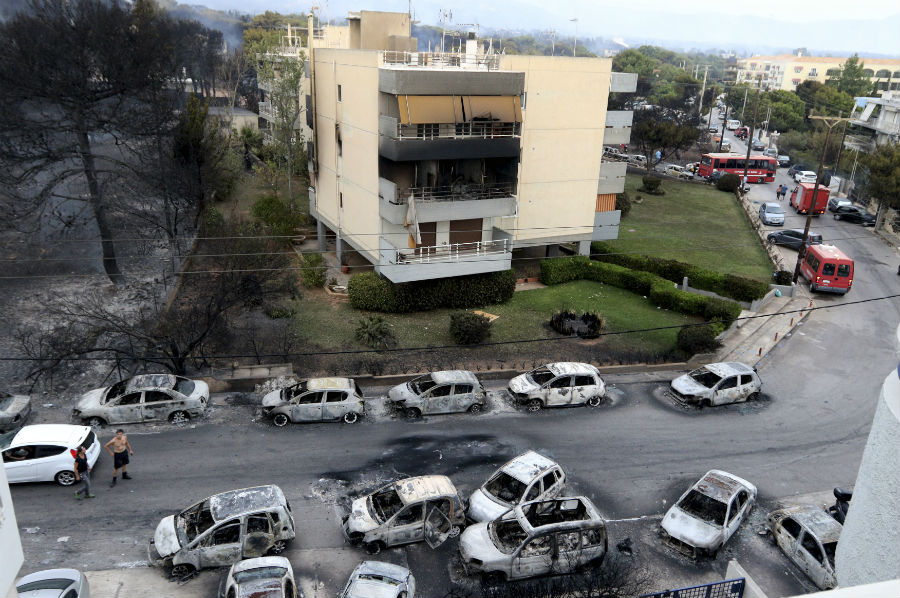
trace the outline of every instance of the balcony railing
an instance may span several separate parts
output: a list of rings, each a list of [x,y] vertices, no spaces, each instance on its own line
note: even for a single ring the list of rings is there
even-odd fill
[[[438,262],[455,262],[464,261],[483,256],[502,254],[510,252],[510,245],[507,239],[484,242],[457,243],[438,246],[419,247],[414,250],[396,250],[395,263],[400,264],[420,264]]]
[[[481,184],[458,184],[449,186],[417,187],[399,188],[393,204],[406,204],[410,196],[414,197],[417,202],[426,201],[440,202],[445,201],[462,201],[507,198],[515,195],[516,189],[516,183],[498,183],[489,185]]]
[[[495,54],[469,54],[457,52],[416,52],[394,51],[382,51],[383,65],[390,67],[412,67],[442,69],[498,70],[500,62],[500,56]]]
[[[487,139],[520,137],[521,133],[521,123],[511,122],[481,121],[473,121],[462,123],[436,123],[407,125],[398,123],[395,130],[391,131],[391,136],[401,140],[419,140],[477,138]]]

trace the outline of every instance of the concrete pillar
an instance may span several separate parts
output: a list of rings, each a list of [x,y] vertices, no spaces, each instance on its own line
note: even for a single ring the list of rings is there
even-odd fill
[[[343,242],[341,238],[339,232],[336,236],[336,254],[337,260],[340,265],[344,265],[343,254]]]
[[[546,250],[545,257],[549,258],[554,257],[558,257],[560,254],[559,246],[554,244],[546,246]]]
[[[317,240],[318,250],[324,252],[326,249],[326,228],[324,224],[320,218],[317,222]]]
[[[588,241],[578,241],[578,254],[582,256],[589,256],[591,252],[591,241],[587,240]]]

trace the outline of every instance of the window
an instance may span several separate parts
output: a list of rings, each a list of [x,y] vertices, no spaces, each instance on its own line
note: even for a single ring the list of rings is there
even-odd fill
[[[725,168],[738,168],[738,165],[737,160],[733,159],[734,158],[730,158],[726,160]]]
[[[145,391],[145,403],[156,402],[171,401],[172,397],[164,392],[158,391]]]
[[[549,489],[557,482],[556,476],[554,470],[544,475],[542,479],[542,484],[545,489]]]
[[[34,458],[35,450],[35,446],[25,446],[7,450],[3,454],[3,461],[7,463],[13,463],[18,461],[22,461]]]
[[[769,71],[771,67],[770,65],[766,65],[765,67],[765,71],[767,72]]]
[[[451,394],[451,385],[440,385],[433,388],[431,392],[431,396],[435,397],[439,397],[448,396]]]
[[[340,102],[342,101],[342,87],[339,83],[337,86],[337,101]]]
[[[850,264],[840,264],[837,268],[837,276],[849,277],[850,273]]]
[[[131,405],[136,405],[140,403],[141,399],[141,393],[139,392],[137,393],[133,393],[125,396],[120,399],[119,404],[120,406]]]
[[[562,388],[569,388],[571,385],[571,376],[563,376],[553,380],[549,386],[551,388],[559,389]]]
[[[604,540],[604,535],[603,530],[599,529],[582,530],[582,547],[589,547],[602,545]]]
[[[841,73],[841,69],[839,68],[831,68],[826,71],[826,76],[829,77],[840,77]]]
[[[346,393],[337,391],[331,391],[327,393],[326,403],[336,403],[343,402],[346,398]]]
[[[335,132],[336,146],[337,156],[342,156],[342,137],[339,124],[335,124]]]
[[[801,527],[793,518],[789,517],[783,520],[782,525],[783,529],[789,533],[792,537],[797,538],[801,531]]]
[[[741,512],[742,509],[748,500],[749,496],[745,490],[741,490],[736,496],[733,501],[731,508],[731,512],[729,516],[729,522],[733,521],[737,514]]]
[[[871,69],[863,69],[862,73],[864,77],[868,77],[870,78],[874,76],[874,71]]]
[[[66,447],[62,446],[54,445],[38,445],[36,448],[34,458],[39,458],[50,457],[55,456],[61,454],[66,451]]]
[[[793,78],[792,80],[792,84],[795,86],[799,85],[801,81],[801,79],[797,78]]]
[[[751,384],[752,382],[752,376],[748,374],[745,374],[740,376],[740,385],[744,385]]]
[[[419,523],[423,520],[423,505],[417,504],[409,507],[396,516],[395,525],[409,525]]]
[[[248,515],[247,522],[247,533],[271,533],[271,526],[268,517],[263,513]]]
[[[533,485],[528,491],[525,497],[525,501],[536,500],[541,493],[542,492],[541,483],[540,481],[536,481]]]
[[[737,385],[737,376],[732,376],[722,381],[718,388],[720,390],[735,388]]]
[[[454,394],[467,394],[473,391],[473,384],[462,384],[456,383],[454,390]]]
[[[551,536],[545,535],[530,540],[523,548],[520,554],[520,558],[549,555],[551,550]]]
[[[342,208],[343,208],[343,196],[342,192],[339,192],[339,207]]]
[[[824,263],[822,270],[822,276],[833,276],[835,272],[835,263]]]
[[[557,548],[559,552],[573,552],[578,550],[580,546],[580,534],[577,530],[573,532],[560,532],[556,534]]]
[[[821,564],[823,560],[823,555],[818,543],[814,537],[808,533],[805,533],[801,542],[801,546],[817,561]]]
[[[803,67],[801,66],[795,66],[794,68],[794,72],[797,73],[801,73],[803,69]]]
[[[877,72],[875,76],[878,78],[889,78],[891,75],[890,71],[886,69],[882,69],[878,71]]]
[[[576,375],[575,378],[574,386],[592,386],[596,384],[595,380],[592,376],[586,375]]]
[[[322,400],[325,393],[324,391],[319,391],[317,392],[311,392],[301,396],[297,402],[298,405],[320,404]]]
[[[809,75],[811,77],[816,77],[818,73],[817,72],[817,68],[813,67],[814,68],[810,68]]]
[[[214,531],[211,538],[211,545],[217,545],[230,544],[239,542],[240,538],[240,524],[238,520],[231,520]]]

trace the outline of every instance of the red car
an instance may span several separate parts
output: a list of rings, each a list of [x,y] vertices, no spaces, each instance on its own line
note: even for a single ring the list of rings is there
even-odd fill
[[[734,132],[735,137],[739,139],[744,140],[749,136],[749,130],[746,126],[742,126],[737,128]]]

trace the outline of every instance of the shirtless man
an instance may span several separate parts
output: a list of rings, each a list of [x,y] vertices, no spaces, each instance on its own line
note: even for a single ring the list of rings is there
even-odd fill
[[[104,445],[107,450],[114,458],[114,475],[110,487],[114,487],[116,485],[119,468],[122,470],[122,480],[131,479],[131,476],[127,473],[126,469],[129,462],[129,456],[134,454],[133,450],[129,442],[127,437],[122,429],[118,429],[113,438]]]

